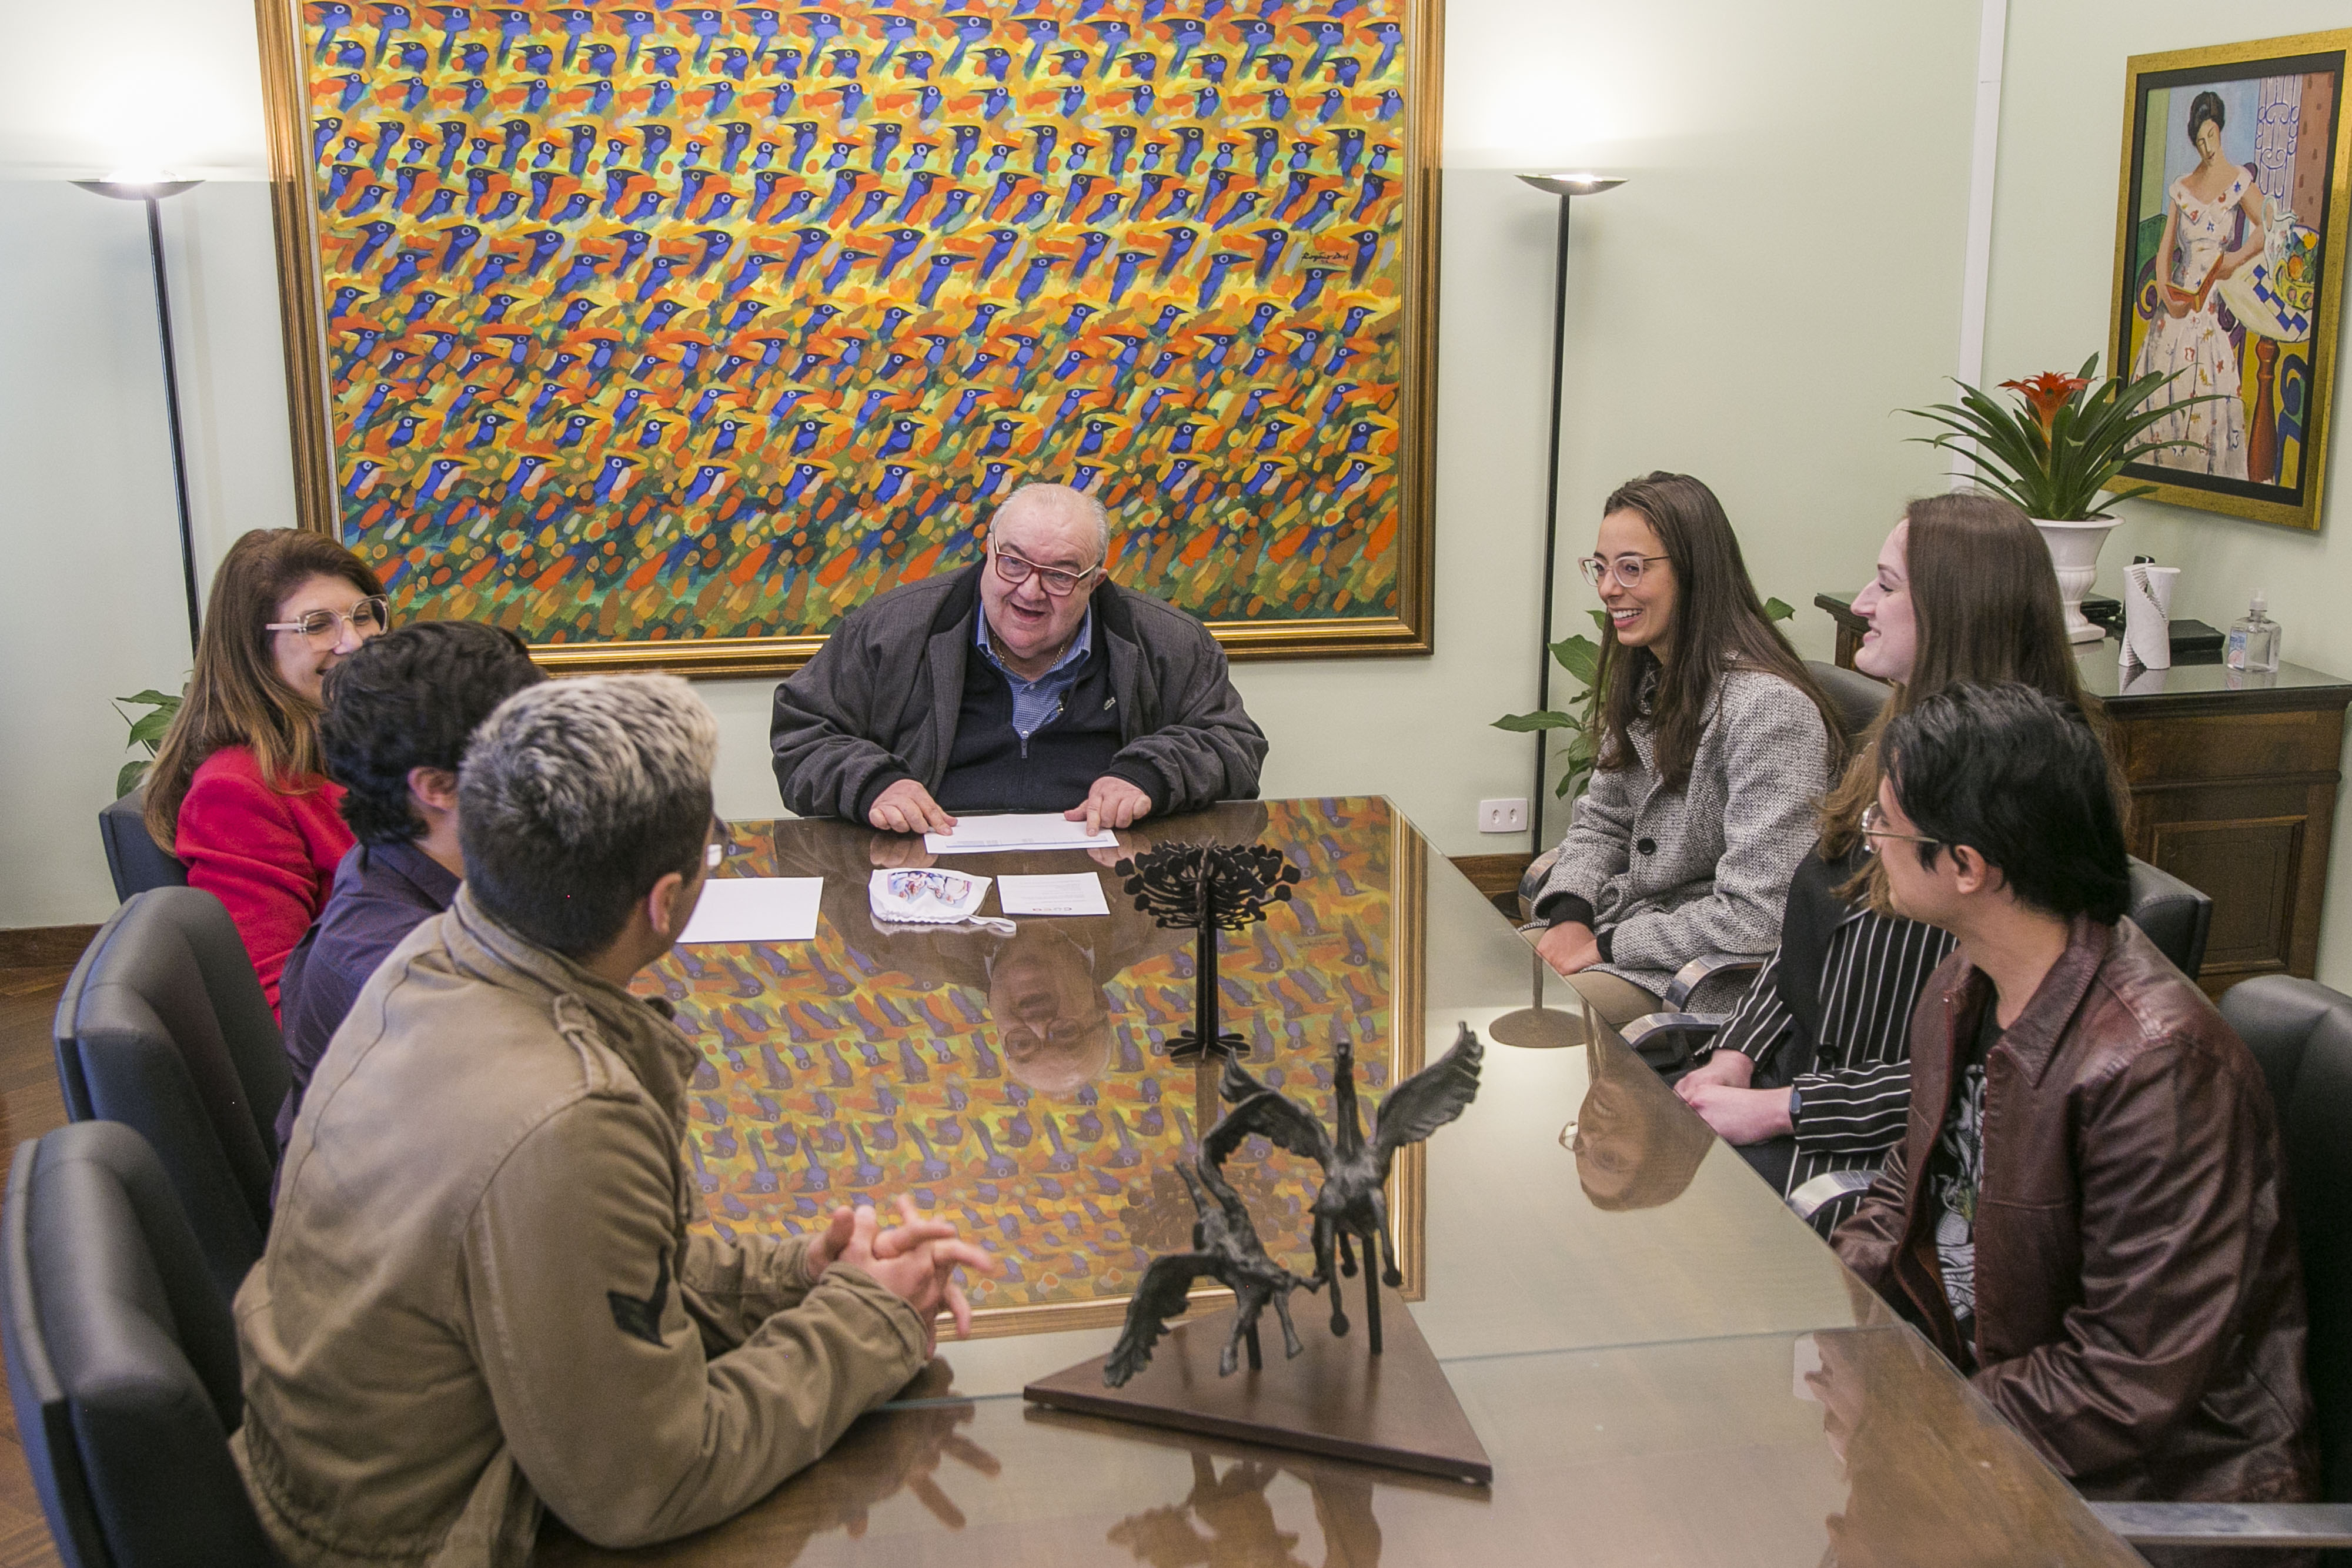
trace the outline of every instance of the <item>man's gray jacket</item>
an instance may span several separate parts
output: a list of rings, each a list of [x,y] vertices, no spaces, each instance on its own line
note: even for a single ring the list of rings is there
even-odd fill
[[[771,749],[784,806],[798,815],[842,818],[864,825],[875,798],[899,779],[914,779],[936,795],[953,747],[968,658],[973,656],[981,564],[960,572],[901,586],[849,613],[809,664],[776,688]],[[1091,594],[1097,654],[1108,657],[1109,684],[1120,715],[1120,744],[1110,771],[1143,788],[1159,814],[1200,809],[1221,800],[1255,799],[1267,742],[1232,686],[1223,653],[1202,623],[1169,604],[1104,580]],[[1077,802],[1040,802],[1034,809],[1065,809]]]

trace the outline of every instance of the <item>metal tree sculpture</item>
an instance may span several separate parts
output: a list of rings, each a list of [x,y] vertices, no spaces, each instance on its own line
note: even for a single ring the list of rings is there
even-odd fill
[[[1217,932],[1237,931],[1265,918],[1266,903],[1288,901],[1301,873],[1279,851],[1262,844],[1239,846],[1170,843],[1116,863],[1137,910],[1151,915],[1161,927],[1195,930],[1196,1004],[1193,1028],[1170,1041],[1168,1055],[1181,1061],[1214,1050],[1231,1059],[1247,1049],[1240,1034],[1218,1029]]]
[[[1293,1154],[1315,1159],[1326,1175],[1314,1204],[1313,1242],[1319,1279],[1331,1286],[1331,1333],[1342,1336],[1348,1329],[1338,1278],[1357,1272],[1349,1239],[1360,1245],[1366,1273],[1366,1318],[1370,1354],[1381,1354],[1380,1282],[1370,1277],[1376,1267],[1389,1286],[1400,1284],[1383,1188],[1395,1153],[1455,1119],[1473,1102],[1478,1088],[1484,1045],[1465,1023],[1454,1045],[1438,1061],[1397,1084],[1376,1112],[1370,1139],[1364,1136],[1357,1108],[1351,1045],[1343,1034],[1334,1042],[1336,1137],[1305,1107],[1255,1078],[1231,1055],[1224,1061],[1222,1093],[1234,1107],[1203,1137],[1201,1158],[1203,1168],[1217,1168],[1243,1140],[1255,1133]],[[1335,1246],[1339,1270],[1333,1271]]]

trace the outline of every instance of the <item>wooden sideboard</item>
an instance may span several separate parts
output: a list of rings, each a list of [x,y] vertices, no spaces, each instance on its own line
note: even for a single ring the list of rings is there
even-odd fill
[[[2242,674],[2213,663],[2182,663],[2167,671],[2142,671],[2122,683],[2116,642],[2084,644],[2077,659],[2085,688],[2103,711],[2132,800],[2131,852],[2196,886],[2213,900],[2212,923],[2200,983],[2214,997],[2239,980],[2269,972],[2311,977],[2315,972],[2351,682],[2289,663],[2272,674]],[[1851,596],[1823,593],[1814,600],[1838,624],[1836,663],[1850,669],[1866,626],[1851,610]]]

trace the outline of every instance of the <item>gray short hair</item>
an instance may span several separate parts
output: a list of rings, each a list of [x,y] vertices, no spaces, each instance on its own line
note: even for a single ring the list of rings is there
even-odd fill
[[[712,814],[711,775],[718,751],[718,721],[685,681],[668,675],[586,676],[529,687],[503,702],[476,732],[460,769],[460,832],[471,894],[486,912],[533,942],[572,958],[606,947],[626,925],[630,909],[668,873],[695,875]]]
[[[1000,518],[1018,507],[1024,512],[1042,507],[1063,510],[1076,507],[1093,523],[1097,541],[1097,563],[1107,560],[1110,533],[1109,515],[1100,500],[1089,492],[1057,484],[1034,483],[1019,486],[996,509]]]

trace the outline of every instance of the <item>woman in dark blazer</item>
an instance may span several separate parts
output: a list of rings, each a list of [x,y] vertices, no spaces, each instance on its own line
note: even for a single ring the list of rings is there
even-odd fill
[[[1700,1065],[1679,1080],[1675,1090],[1825,1234],[1850,1209],[1905,1128],[1909,1097],[1909,1021],[1922,985],[1953,946],[1946,932],[1873,909],[1870,852],[1859,821],[1878,793],[1877,736],[1894,716],[1953,685],[2022,682],[2087,713],[2047,548],[2022,511],[2005,500],[1965,492],[1915,500],[1884,543],[1874,579],[1853,603],[1872,626],[1855,657],[1855,669],[1893,684],[1888,703],[1820,813],[1820,841],[1795,873],[1779,946]]]

